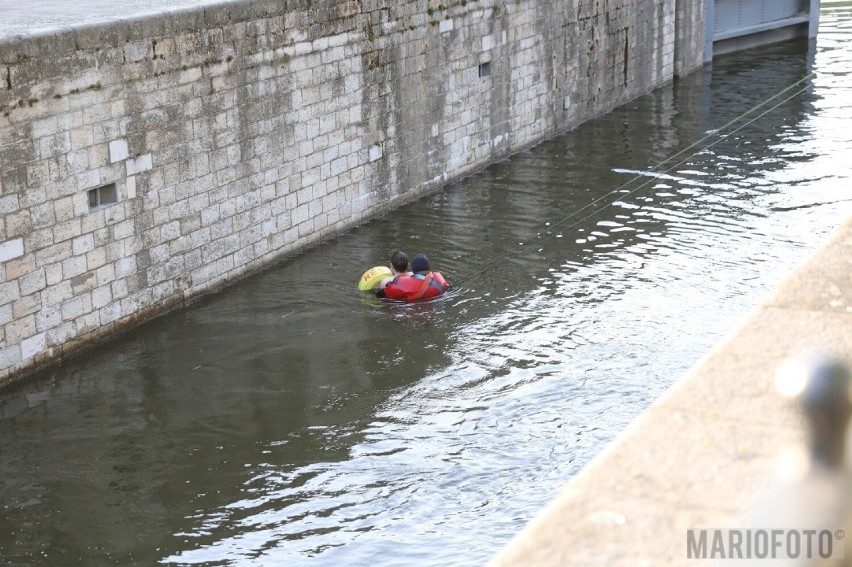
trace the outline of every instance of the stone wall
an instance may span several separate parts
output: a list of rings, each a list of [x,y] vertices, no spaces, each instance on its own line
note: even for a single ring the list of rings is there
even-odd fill
[[[675,38],[704,38],[699,0],[350,0],[346,1],[272,0],[237,2],[104,25],[59,29],[57,33],[1,40],[0,49],[0,383],[83,348],[361,222],[644,93],[700,65]]]

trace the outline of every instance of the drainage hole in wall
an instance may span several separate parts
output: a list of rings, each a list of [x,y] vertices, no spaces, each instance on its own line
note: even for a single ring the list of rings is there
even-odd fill
[[[109,184],[89,190],[88,195],[89,209],[92,210],[117,202],[117,192],[115,183]]]

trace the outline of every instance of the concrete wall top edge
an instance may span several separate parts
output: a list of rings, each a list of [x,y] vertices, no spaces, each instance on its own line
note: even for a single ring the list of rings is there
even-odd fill
[[[147,13],[126,17],[118,17],[109,20],[51,27],[0,38],[0,61],[13,64],[17,58],[10,59],[10,55],[21,52],[28,57],[38,57],[48,53],[53,57],[80,49],[120,45],[128,41],[189,31],[197,31],[210,27],[243,22],[300,11],[308,8],[305,0],[286,1],[264,0],[222,0],[213,4],[167,9],[154,13]]]
[[[460,4],[435,9],[429,16],[426,2],[409,1],[401,4],[378,1],[349,0],[318,7],[309,0],[221,0],[215,3],[196,6],[165,8],[161,11],[80,24],[62,25],[6,36],[0,36],[0,63],[14,65],[22,59],[44,57],[56,58],[74,54],[77,50],[90,50],[108,47],[119,47],[128,42],[214,28],[278,16],[297,15],[299,25],[315,27],[316,23],[351,20],[360,15],[372,14],[369,21],[373,25],[391,26],[383,33],[404,32],[416,23],[420,33],[426,34],[429,22],[436,26],[439,20],[468,16],[483,19],[488,13],[496,18],[512,9],[511,5],[494,13],[497,4],[491,0],[480,0],[476,5]],[[409,27],[399,27],[399,20],[405,20]],[[411,10],[413,5],[419,5],[416,13]],[[386,15],[377,16],[380,11]]]

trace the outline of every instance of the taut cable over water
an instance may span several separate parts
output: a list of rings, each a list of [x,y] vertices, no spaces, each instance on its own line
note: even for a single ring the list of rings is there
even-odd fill
[[[543,235],[539,232],[535,237],[534,242],[522,246],[517,250],[500,256],[473,272],[456,279],[453,287],[458,288],[464,283],[490,271],[507,260],[520,256],[531,251],[543,242],[555,237],[556,233],[552,229],[559,228],[566,230],[575,227],[607,208],[616,204],[625,196],[631,195],[645,188],[690,160],[731,135],[735,134],[775,110],[782,105],[807,91],[811,85],[796,88],[815,76],[817,72],[810,72],[774,95],[765,99],[693,143],[668,157],[651,168],[652,172],[689,151],[700,148],[665,169],[651,175],[638,174],[609,192],[593,200],[586,205],[549,224],[549,234]],[[724,131],[794,89],[795,91],[772,106],[728,132]],[[599,207],[594,206],[616,194],[620,195],[619,200],[608,202]],[[563,225],[584,211],[593,208],[590,212],[568,225]],[[632,189],[625,191],[628,186],[642,178],[646,178],[645,182]],[[839,73],[845,69],[829,70],[825,72]],[[708,140],[713,140],[705,145]]]

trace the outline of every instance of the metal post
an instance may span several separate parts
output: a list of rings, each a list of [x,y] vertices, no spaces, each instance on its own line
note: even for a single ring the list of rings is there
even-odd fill
[[[805,387],[799,399],[809,427],[809,450],[812,463],[830,469],[838,469],[844,466],[847,427],[852,411],[852,383],[848,369],[837,360],[830,358],[817,358],[810,361],[805,367]]]
[[[705,0],[704,4],[705,8],[705,31],[704,54],[704,63],[711,62],[713,58],[713,49],[715,26],[715,0]],[[819,0],[811,0],[815,2]]]
[[[819,23],[820,0],[810,0],[809,13],[809,26],[808,37],[811,38],[816,37]]]

